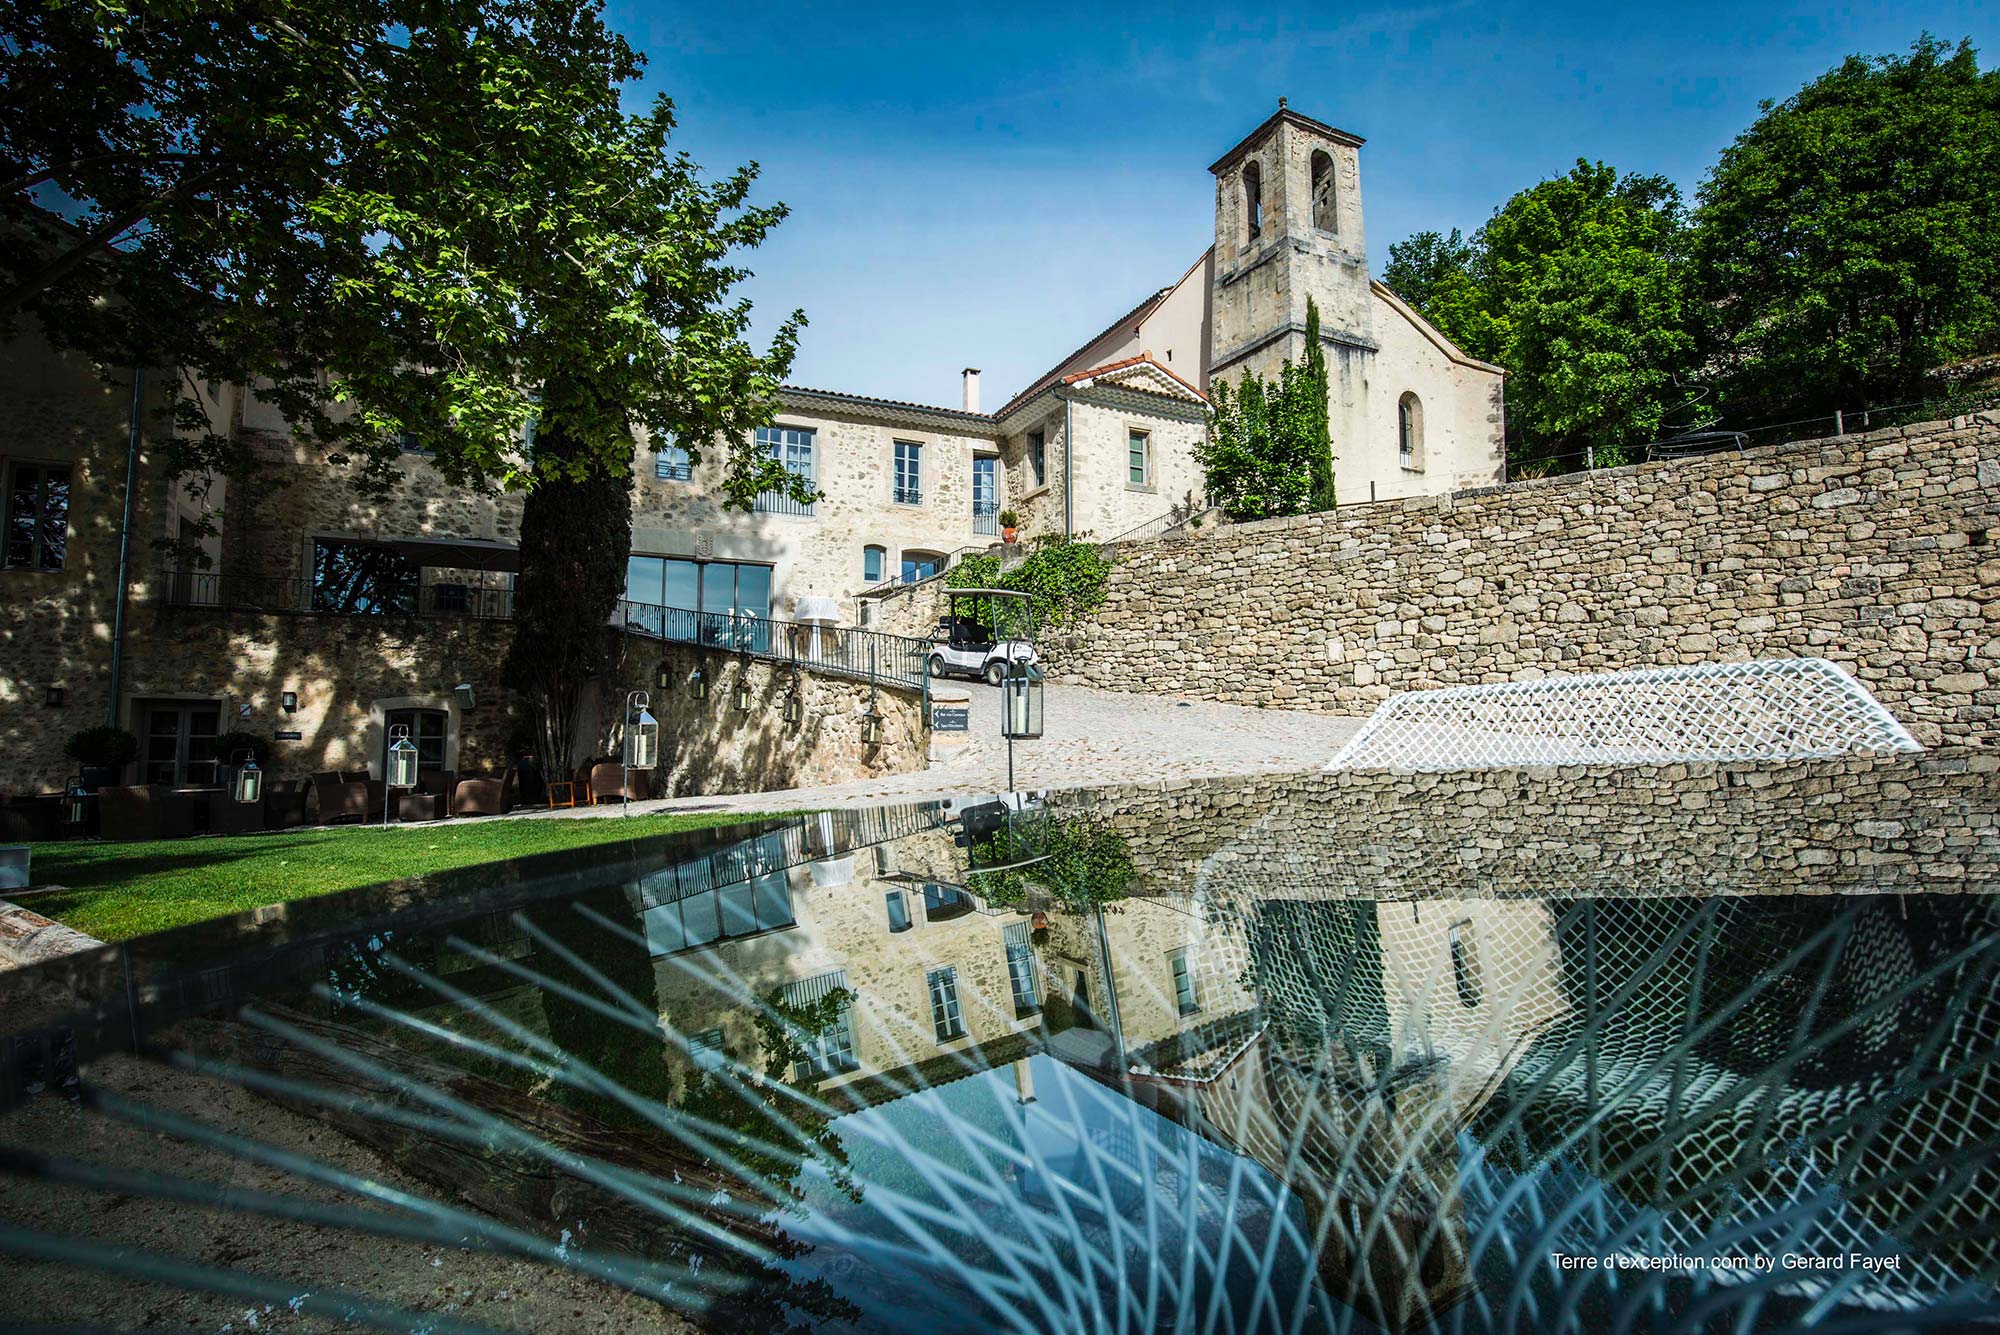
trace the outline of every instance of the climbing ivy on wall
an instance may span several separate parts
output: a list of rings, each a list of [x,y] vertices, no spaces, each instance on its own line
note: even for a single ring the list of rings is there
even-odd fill
[[[945,583],[949,588],[1001,588],[1027,593],[1036,626],[1064,626],[1101,607],[1113,561],[1106,557],[1095,543],[1051,535],[1036,540],[1022,565],[1003,572],[1001,559],[991,554],[964,558],[946,574]],[[990,614],[982,607],[975,613],[983,618]]]

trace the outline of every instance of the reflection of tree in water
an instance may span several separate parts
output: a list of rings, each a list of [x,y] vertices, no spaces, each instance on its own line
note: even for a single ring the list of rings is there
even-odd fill
[[[1066,911],[1079,912],[1127,897],[1138,872],[1125,837],[1101,823],[1087,818],[1024,819],[1011,812],[1002,826],[970,843],[967,888],[994,905],[1022,904],[1037,890],[1045,893]]]
[[[2000,1045],[1999,957],[1988,899],[1968,896],[1586,901],[1560,907],[1555,930],[1568,1013],[1536,1037],[1476,1124],[1477,1134],[1518,1170],[1559,1158],[1573,1160],[1632,1204],[1654,1207],[1698,1237],[1726,1224],[1755,1228],[1803,1191],[1834,1191],[1802,1246],[1841,1250],[1886,1235],[1936,1266],[1931,1277],[1992,1274],[1999,1257],[1990,1222],[2000,1194],[1992,1157],[2000,1147],[2000,1092],[1993,1062]]]

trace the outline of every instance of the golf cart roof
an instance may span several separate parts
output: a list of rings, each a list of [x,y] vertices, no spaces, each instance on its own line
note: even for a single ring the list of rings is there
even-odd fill
[[[990,588],[952,588],[947,591],[952,598],[977,596],[1028,599],[1031,595],[1022,591]]]

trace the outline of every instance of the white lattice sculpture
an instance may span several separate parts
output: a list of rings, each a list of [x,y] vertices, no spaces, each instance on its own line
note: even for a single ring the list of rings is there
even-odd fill
[[[1443,771],[1532,765],[1669,763],[1702,760],[1780,760],[1923,749],[1894,716],[1842,667],[1820,658],[1795,658],[1646,669],[1401,693],[1382,704],[1327,768]]]

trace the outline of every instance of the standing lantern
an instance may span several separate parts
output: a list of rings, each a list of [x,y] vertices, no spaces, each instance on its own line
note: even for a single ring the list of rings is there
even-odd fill
[[[649,710],[650,698],[647,692],[634,690],[627,697],[622,755],[625,770],[624,791],[626,815],[630,813],[631,803],[630,771],[649,771],[657,768],[659,749],[659,724]]]
[[[1043,734],[1043,704],[1044,690],[1041,673],[1033,664],[1017,659],[1002,684],[1001,717],[1003,734],[1008,742],[1008,790],[1014,791],[1013,745],[1016,740],[1039,739]]]
[[[67,823],[81,832],[84,828],[88,815],[85,789],[80,775],[70,777],[66,785],[66,803]]]
[[[417,747],[410,741],[410,727],[405,724],[396,724],[389,729],[390,742],[387,749],[385,766],[384,825],[389,823],[390,813],[395,808],[395,789],[414,790],[418,781],[419,754]]]
[[[232,757],[232,764],[236,766],[236,773],[233,785],[234,800],[239,804],[254,805],[262,800],[263,773],[255,761],[253,752],[246,748],[236,752]]]

